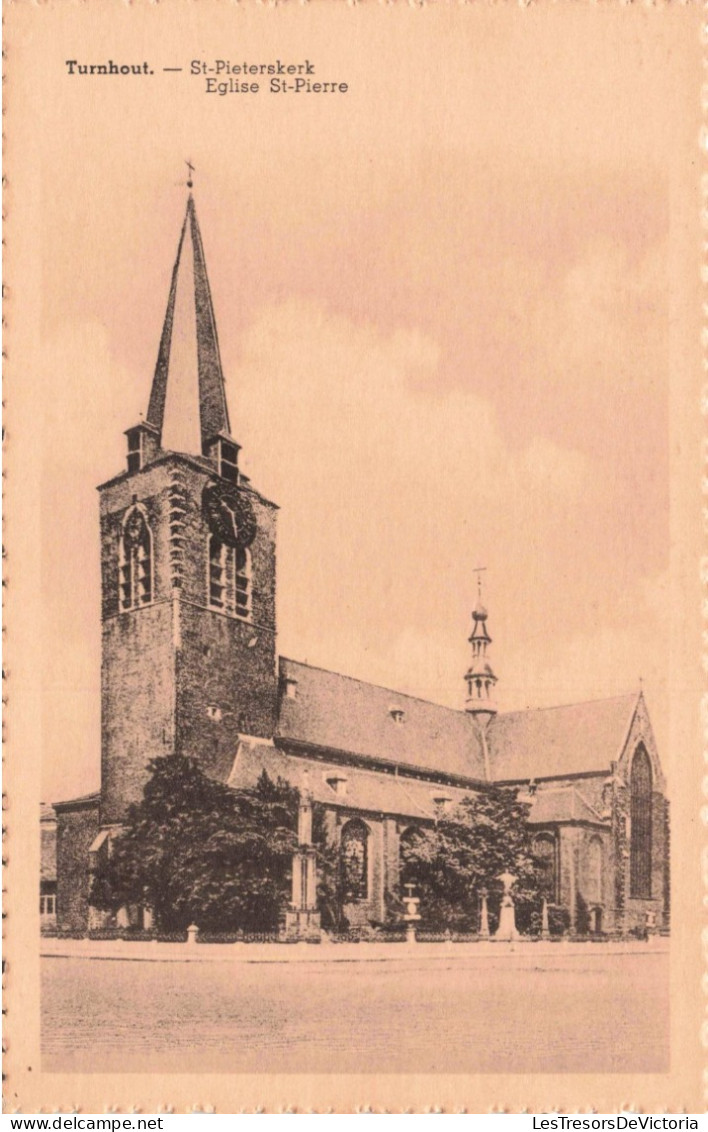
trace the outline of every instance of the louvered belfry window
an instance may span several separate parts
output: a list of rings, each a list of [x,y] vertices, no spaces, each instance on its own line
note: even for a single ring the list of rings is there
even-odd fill
[[[237,547],[236,552],[236,565],[235,584],[236,588],[235,599],[235,611],[237,616],[245,619],[249,617],[251,609],[251,560],[250,551],[246,548]]]
[[[251,575],[251,558],[249,550],[244,548],[227,546],[215,535],[210,535],[208,547],[208,601],[210,607],[247,621],[251,614],[252,580]]]
[[[630,782],[630,811],[631,827],[630,850],[630,893],[631,897],[647,899],[651,897],[652,818],[652,773],[650,760],[645,749],[641,746],[635,753],[632,763]]]
[[[209,540],[208,586],[209,605],[213,608],[220,609],[227,609],[229,591],[229,577],[232,554],[231,548],[226,547],[215,535],[210,535]]]
[[[149,604],[152,600],[153,583],[152,568],[152,537],[149,526],[143,513],[138,507],[128,513],[124,525],[121,543],[120,562],[120,608],[125,611]]]

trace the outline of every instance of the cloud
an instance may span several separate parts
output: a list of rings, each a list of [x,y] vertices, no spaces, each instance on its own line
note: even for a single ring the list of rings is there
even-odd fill
[[[603,524],[615,469],[577,446],[534,433],[524,445],[510,439],[490,396],[447,382],[445,355],[435,337],[411,325],[387,327],[346,317],[313,300],[296,299],[264,305],[243,334],[230,400],[235,438],[243,445],[242,464],[257,488],[280,504],[278,560],[279,648],[282,653],[461,707],[470,609],[476,593],[473,568],[484,564],[501,704],[517,707],[522,699],[542,703],[616,692],[634,684],[655,649],[661,606],[659,581],[640,572],[628,575],[614,529]],[[43,433],[46,453],[43,552],[48,628],[43,678],[49,766],[61,766],[68,746],[74,751],[74,772],[93,786],[98,762],[99,591],[96,484],[124,463],[122,430],[136,419],[145,395],[144,375],[127,374],[117,364],[96,324],[81,324],[46,345],[47,384]],[[82,586],[76,587],[76,556],[83,563]]]
[[[434,340],[413,328],[399,327],[386,334],[371,324],[355,323],[314,303],[292,301],[267,307],[244,335],[237,379],[239,415],[249,426],[239,437],[255,483],[282,505],[279,557],[282,631],[291,652],[305,649],[312,660],[382,674],[378,658],[390,657],[389,681],[395,679],[396,643],[412,633],[431,641],[439,629],[438,649],[456,652],[475,593],[473,567],[488,564],[496,591],[527,600],[528,586],[563,559],[563,539],[573,541],[576,514],[594,497],[592,466],[583,453],[537,437],[522,449],[506,443],[490,401],[473,392],[455,388],[438,396],[440,353]],[[411,653],[407,678],[416,681]]]
[[[97,788],[100,761],[100,574],[97,484],[115,474],[125,463],[124,427],[138,420],[138,404],[144,392],[135,376],[119,368],[109,349],[105,330],[95,322],[73,324],[42,344],[37,371],[43,384],[38,400],[42,461],[41,520],[41,608],[43,631],[37,650],[40,658],[44,745],[43,774],[47,799],[59,799]]]
[[[590,632],[552,633],[529,649],[527,641],[508,641],[503,656],[502,706],[513,709],[607,697],[639,689],[641,679],[660,749],[668,754],[668,697],[666,667],[671,629],[668,598],[669,576],[666,571],[640,580],[633,591],[633,617],[631,622],[616,625],[599,614],[595,627]]]

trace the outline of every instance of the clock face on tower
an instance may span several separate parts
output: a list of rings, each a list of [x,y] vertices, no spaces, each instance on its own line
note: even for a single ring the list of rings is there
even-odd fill
[[[205,485],[202,499],[204,515],[213,534],[225,545],[245,549],[253,542],[256,532],[256,520],[252,505],[246,494],[234,485],[218,482]]]

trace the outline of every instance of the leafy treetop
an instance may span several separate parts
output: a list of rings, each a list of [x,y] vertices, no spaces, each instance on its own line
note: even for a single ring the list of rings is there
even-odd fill
[[[193,761],[181,755],[152,759],[142,801],[131,807],[122,833],[111,841],[111,851],[100,859],[92,879],[90,902],[96,907],[115,912],[120,906],[135,904],[151,907],[158,928],[164,931],[184,930],[192,921],[205,930],[274,931],[288,898],[293,851],[296,847],[298,791],[282,780],[272,781],[264,771],[254,788],[235,790],[205,775]]]

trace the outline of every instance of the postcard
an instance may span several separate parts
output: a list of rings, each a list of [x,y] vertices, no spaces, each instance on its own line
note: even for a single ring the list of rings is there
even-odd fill
[[[701,805],[706,597],[703,412],[706,175],[700,8],[691,4],[277,3],[16,0],[5,7],[5,482],[6,1110],[277,1111],[588,1111],[699,1112],[705,1106],[702,936],[706,840]]]

